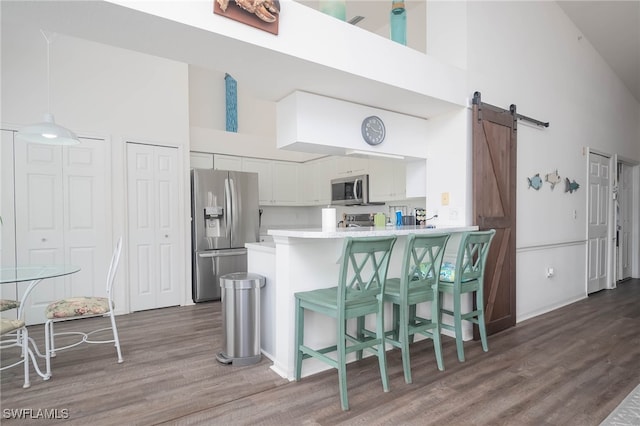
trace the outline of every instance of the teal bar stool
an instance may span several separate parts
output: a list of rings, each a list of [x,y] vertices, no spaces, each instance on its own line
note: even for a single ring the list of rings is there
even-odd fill
[[[346,362],[347,354],[355,352],[357,359],[361,359],[363,350],[372,351],[378,358],[380,371],[384,392],[389,391],[386,363],[384,326],[384,305],[383,296],[391,252],[396,240],[395,236],[383,237],[345,238],[337,287],[327,288],[295,293],[296,306],[295,311],[295,380],[300,381],[303,360],[312,357],[320,360],[338,370],[338,377],[342,410],[349,410],[347,394],[346,373]],[[319,349],[312,349],[304,344],[304,318],[305,310],[313,311],[336,319],[337,333],[337,341],[335,345]],[[368,336],[363,333],[365,315],[376,315],[377,323],[375,336]],[[347,320],[357,318],[357,327],[355,336],[347,333]]]
[[[387,333],[387,342],[401,349],[404,373],[406,383],[412,383],[409,347],[415,334],[421,334],[433,340],[437,365],[439,370],[444,371],[440,333],[439,313],[440,309],[438,293],[440,270],[447,242],[451,238],[449,234],[418,235],[412,234],[408,236],[404,252],[401,277],[388,279],[386,283],[384,300],[393,304],[393,318],[394,330]],[[416,315],[417,304],[429,303],[431,307],[431,318],[423,318]],[[389,337],[390,332],[393,337]]]
[[[483,350],[487,352],[488,348],[485,324],[483,291],[486,260],[489,252],[490,245],[496,231],[492,229],[487,231],[476,231],[466,233],[462,236],[456,259],[455,265],[444,264],[441,269],[439,286],[440,324],[441,328],[454,331],[455,335],[458,359],[461,363],[465,360],[464,355],[462,328],[462,321],[469,321],[478,325]],[[461,295],[475,291],[475,309],[465,313],[461,313]],[[443,309],[443,297],[444,293],[453,295],[453,311]],[[453,325],[442,323],[442,313],[453,317]]]

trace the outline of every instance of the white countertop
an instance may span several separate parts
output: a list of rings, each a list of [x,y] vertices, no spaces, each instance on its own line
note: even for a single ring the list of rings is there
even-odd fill
[[[271,242],[257,242],[255,243],[245,243],[245,248],[252,250],[264,252],[269,253],[275,253],[275,243]]]
[[[267,234],[276,237],[286,237],[299,238],[322,239],[340,238],[351,237],[366,237],[417,234],[430,234],[463,232],[479,230],[477,226],[464,226],[433,228],[428,228],[423,225],[408,225],[406,226],[366,227],[356,227],[338,228],[334,231],[328,232],[324,231],[320,228],[284,229],[269,229]]]

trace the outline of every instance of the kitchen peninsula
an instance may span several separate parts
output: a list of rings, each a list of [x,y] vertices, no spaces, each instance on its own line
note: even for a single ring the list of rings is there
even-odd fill
[[[273,361],[272,369],[282,376],[292,380],[294,369],[294,312],[295,304],[294,293],[337,285],[339,270],[338,260],[341,255],[344,237],[397,236],[388,272],[388,277],[399,276],[404,249],[408,234],[426,234],[451,233],[445,256],[449,261],[454,261],[461,234],[469,231],[478,230],[477,226],[464,226],[433,228],[422,226],[390,226],[386,227],[368,227],[338,228],[334,231],[327,232],[319,228],[295,229],[272,229],[267,232],[273,237],[273,243],[260,243],[246,244],[248,251],[248,271],[266,276],[266,285],[261,294],[261,345],[263,353]],[[309,312],[305,318],[305,342],[312,347],[327,346],[336,340],[335,323],[331,319]],[[306,376],[330,368],[317,360],[309,360],[303,364],[302,376]],[[384,317],[390,328],[391,310],[389,306]],[[462,304],[472,302],[470,298]],[[470,327],[464,334],[470,333]]]

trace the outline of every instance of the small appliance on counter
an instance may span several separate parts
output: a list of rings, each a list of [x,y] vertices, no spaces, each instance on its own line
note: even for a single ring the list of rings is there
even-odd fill
[[[386,217],[384,213],[376,213],[374,216],[374,226],[379,227],[385,227],[386,225]]]
[[[416,225],[426,225],[426,209],[419,208],[415,208],[415,219]]]
[[[345,213],[343,215],[343,222],[345,227],[369,227],[374,226],[374,215],[370,213],[357,214]]]

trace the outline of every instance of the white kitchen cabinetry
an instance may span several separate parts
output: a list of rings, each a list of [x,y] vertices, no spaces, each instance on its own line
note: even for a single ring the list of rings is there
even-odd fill
[[[369,183],[370,201],[381,202],[400,200],[406,199],[406,172],[405,163],[400,161],[378,160],[371,159],[369,162]]]
[[[298,176],[298,204],[303,205],[327,205],[331,203],[331,197],[330,180],[335,174],[335,157],[328,157],[312,161],[300,165]]]
[[[225,155],[215,154],[213,158],[213,168],[217,170],[221,170],[242,171],[243,167],[242,157]]]
[[[297,201],[298,163],[248,158],[242,158],[242,171],[258,173],[259,177],[259,201],[260,205],[296,205]]]
[[[337,177],[353,176],[357,175],[366,174],[369,172],[369,162],[370,160],[362,158],[354,157],[350,157],[334,157],[334,166],[335,168],[334,177],[339,178]]]
[[[425,159],[420,161],[414,161],[406,164],[406,198],[422,197],[426,197],[426,163]]]
[[[190,152],[190,168],[208,169],[212,169],[214,165],[214,158],[213,154],[208,153],[194,152]]]
[[[259,193],[259,205],[271,205],[273,200],[273,183],[271,161],[258,159],[246,158],[242,158],[242,171],[258,173]]]
[[[278,205],[296,205],[298,200],[297,197],[298,193],[297,189],[298,185],[298,172],[299,166],[297,163],[289,162],[283,162],[275,161],[272,162],[273,192],[273,204]]]

